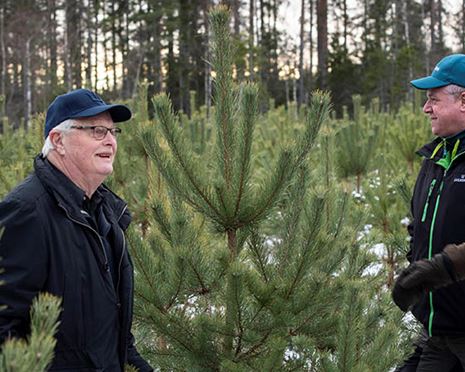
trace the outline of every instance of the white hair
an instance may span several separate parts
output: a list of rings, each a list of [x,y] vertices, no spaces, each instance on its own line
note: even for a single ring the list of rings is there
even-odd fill
[[[454,95],[457,100],[464,91],[465,93],[465,87],[460,86],[453,84],[451,84],[446,86],[446,92],[451,95]]]
[[[74,123],[74,119],[67,119],[59,124],[50,131],[56,131],[64,133],[69,131]],[[52,143],[50,139],[50,134],[49,134],[46,139],[44,143],[43,147],[41,151],[43,157],[46,158],[50,151],[54,149],[54,145]]]

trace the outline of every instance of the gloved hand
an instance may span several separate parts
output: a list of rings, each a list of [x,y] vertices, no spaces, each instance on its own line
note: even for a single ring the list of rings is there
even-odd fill
[[[424,259],[413,263],[401,272],[394,285],[392,292],[392,296],[395,303],[401,310],[406,311],[413,305],[419,301],[424,293],[453,283],[459,280],[465,279],[465,242],[459,245],[451,244],[447,245],[441,253],[437,254],[430,260]]]

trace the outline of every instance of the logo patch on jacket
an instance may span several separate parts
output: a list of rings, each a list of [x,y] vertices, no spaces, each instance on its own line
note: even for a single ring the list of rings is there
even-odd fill
[[[463,175],[459,175],[461,176],[459,177],[454,178],[453,182],[465,183],[465,174],[461,174]]]

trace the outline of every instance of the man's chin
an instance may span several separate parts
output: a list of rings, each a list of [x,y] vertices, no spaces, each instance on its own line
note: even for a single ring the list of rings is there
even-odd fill
[[[110,167],[104,167],[100,169],[98,173],[103,177],[107,178],[106,177],[111,175],[113,171],[113,167],[112,166]]]

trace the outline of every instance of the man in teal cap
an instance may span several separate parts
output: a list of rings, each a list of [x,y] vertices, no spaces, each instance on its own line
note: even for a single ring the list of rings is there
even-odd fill
[[[423,112],[429,116],[432,132],[436,137],[432,142],[425,145],[417,152],[424,159],[414,190],[411,206],[413,219],[409,227],[410,239],[410,250],[407,256],[410,264],[399,276],[393,288],[393,300],[404,311],[411,310],[413,314],[424,326],[425,338],[420,346],[421,354],[418,365],[401,371],[451,371],[458,364],[465,368],[465,280],[465,207],[465,54],[454,54],[443,58],[435,67],[430,76],[411,81],[413,87],[426,91],[427,99],[423,107]]]

